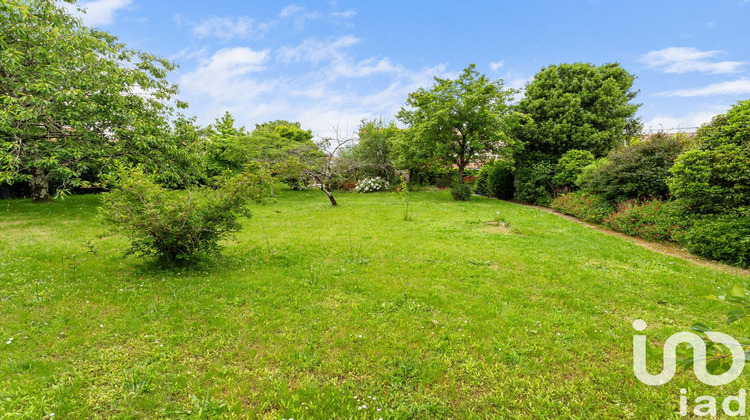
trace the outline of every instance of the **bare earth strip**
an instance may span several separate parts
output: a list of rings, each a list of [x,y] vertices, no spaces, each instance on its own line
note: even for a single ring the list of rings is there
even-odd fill
[[[603,233],[621,238],[648,249],[669,256],[680,258],[700,266],[708,267],[732,274],[739,275],[750,276],[750,269],[745,269],[731,266],[697,256],[690,253],[673,244],[652,242],[608,229],[599,225],[585,222],[573,216],[564,214],[549,208],[521,203],[513,201],[515,203],[545,211],[576,222]]]

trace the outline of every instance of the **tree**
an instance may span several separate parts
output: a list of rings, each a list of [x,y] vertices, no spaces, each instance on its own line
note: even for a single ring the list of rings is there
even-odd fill
[[[256,128],[253,133],[260,133],[262,132],[271,133],[287,140],[291,144],[308,144],[314,137],[311,131],[302,129],[300,122],[291,122],[284,120],[276,120],[260,124],[256,124]]]
[[[632,103],[638,92],[631,89],[635,78],[616,63],[597,66],[587,63],[553,65],[542,69],[525,88],[525,94],[516,107],[519,116],[513,125],[512,135],[523,144],[525,156],[535,152],[545,156],[546,161],[555,162],[566,152],[573,149],[589,151],[599,158],[613,147],[622,143],[640,130],[640,121],[634,116],[640,105]]]
[[[95,166],[105,167],[120,156],[139,153],[145,154],[163,144],[162,134],[169,130],[167,118],[173,110],[167,103],[177,92],[177,87],[166,80],[166,74],[176,66],[167,60],[147,53],[127,48],[110,34],[83,26],[80,20],[72,16],[57,2],[42,0],[5,0],[0,3],[0,152],[0,182],[28,181],[32,187],[34,201],[50,201],[49,182],[54,177],[62,183],[62,191],[71,186],[84,186],[89,183],[81,175]],[[75,0],[65,0],[73,5]]]
[[[502,80],[493,81],[475,71],[475,64],[470,64],[455,80],[435,78],[435,84],[430,90],[420,89],[410,94],[407,100],[407,108],[402,108],[398,114],[398,119],[410,127],[404,145],[410,155],[427,163],[431,160],[458,167],[458,182],[462,185],[465,167],[472,161],[486,159],[488,155],[499,152],[502,147],[508,144],[508,138],[504,135],[505,121],[509,108],[506,102],[513,93],[513,89],[504,89]]]
[[[217,177],[224,174],[242,171],[245,165],[252,162],[261,163],[275,176],[287,174],[299,165],[289,162],[289,158],[304,156],[309,150],[317,150],[317,145],[312,141],[313,135],[309,130],[303,130],[298,122],[291,122],[280,120],[257,124],[255,130],[250,133],[243,127],[235,128],[235,119],[228,111],[209,128],[208,160],[207,158],[208,171],[211,177]]]
[[[343,155],[350,158],[358,161],[365,166],[365,172],[369,172],[368,175],[381,177],[387,181],[394,181],[394,144],[401,131],[393,122],[386,122],[381,119],[374,119],[370,120],[362,120],[358,132],[358,141],[344,152]]]
[[[365,164],[350,157],[341,155],[342,151],[353,142],[353,138],[342,136],[339,129],[335,127],[335,137],[320,138],[313,147],[305,147],[294,150],[291,157],[277,165],[277,170],[282,174],[288,177],[300,179],[306,184],[312,184],[325,194],[333,206],[337,206],[338,204],[333,194],[334,186],[338,183],[345,181],[348,176],[365,166]]]
[[[206,147],[207,161],[207,173],[210,178],[215,178],[226,173],[241,171],[245,164],[249,162],[249,150],[247,139],[249,135],[245,127],[235,127],[235,119],[227,110],[220,118],[215,119],[215,123],[207,127],[207,143]]]

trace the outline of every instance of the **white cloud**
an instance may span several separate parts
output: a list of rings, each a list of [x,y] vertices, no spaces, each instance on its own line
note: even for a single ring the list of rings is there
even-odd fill
[[[748,62],[732,61],[714,61],[710,60],[725,54],[723,51],[716,50],[706,51],[702,51],[695,48],[685,47],[671,47],[660,50],[648,52],[638,60],[650,68],[655,68],[666,73],[673,73],[680,74],[690,72],[699,72],[716,74],[727,73],[735,73],[739,71],[741,67],[746,65]]]
[[[750,79],[740,79],[740,80],[718,83],[699,88],[686,89],[682,89],[657,93],[656,96],[673,97],[695,97],[721,95],[742,95],[750,93]]]
[[[282,10],[279,14],[280,17],[288,17],[302,12],[306,9],[295,4],[291,4],[283,9]]]
[[[492,62],[489,64],[490,68],[493,72],[496,72],[505,65],[504,61],[498,61],[496,62]]]
[[[115,13],[119,10],[128,7],[132,2],[132,0],[93,0],[79,3],[77,6],[85,10],[85,13],[81,13],[76,10],[76,6],[66,3],[62,4],[72,13],[82,19],[85,25],[90,26],[104,26],[114,23]]]
[[[661,130],[678,131],[693,131],[698,127],[710,121],[716,115],[726,112],[729,106],[716,106],[704,110],[690,113],[682,116],[678,116],[662,114],[658,114],[648,121],[644,122],[643,127],[645,132],[657,132]]]
[[[246,47],[220,49],[208,59],[203,61],[197,69],[182,76],[179,80],[180,89],[189,94],[193,94],[211,103],[230,103],[254,97],[264,92],[270,91],[276,84],[272,81],[258,81],[252,77],[254,73],[264,70],[270,54],[268,50],[256,51]]]
[[[347,19],[354,17],[357,13],[356,9],[351,9],[341,12],[334,12],[332,13],[332,17],[336,18]]]
[[[342,60],[344,56],[344,49],[360,43],[360,39],[350,35],[346,35],[329,41],[323,41],[316,39],[307,39],[301,44],[295,47],[281,47],[278,53],[280,59],[285,62],[296,62],[307,61],[316,64],[325,60]]]
[[[350,9],[342,11],[335,11],[328,13],[323,13],[316,11],[309,11],[305,8],[295,4],[292,4],[282,9],[278,16],[283,20],[291,21],[297,30],[303,30],[307,22],[313,20],[321,20],[330,23],[337,24],[345,22],[357,15],[356,9]]]
[[[230,17],[221,17],[213,16],[202,20],[200,23],[193,26],[193,31],[197,36],[202,38],[215,37],[224,40],[230,40],[236,38],[245,38],[259,36],[266,32],[269,28],[269,24],[264,23],[256,24],[252,18],[246,16]]]

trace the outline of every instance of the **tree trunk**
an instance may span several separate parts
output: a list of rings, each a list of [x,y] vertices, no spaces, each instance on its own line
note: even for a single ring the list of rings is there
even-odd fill
[[[32,179],[30,180],[30,184],[32,191],[33,202],[38,203],[42,203],[52,201],[49,192],[49,174],[42,168],[32,168]]]
[[[463,178],[464,178],[465,168],[465,164],[463,164],[463,165],[459,163],[458,168],[458,184],[460,185],[464,183]]]
[[[332,205],[333,206],[337,206],[337,203],[332,193],[324,188],[323,187],[319,188],[326,194],[330,201]]]

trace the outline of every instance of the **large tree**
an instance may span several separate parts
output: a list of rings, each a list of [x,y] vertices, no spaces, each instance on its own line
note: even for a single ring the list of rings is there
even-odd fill
[[[509,108],[506,102],[513,93],[513,89],[505,89],[502,80],[493,81],[475,70],[475,65],[471,64],[455,79],[447,79],[435,78],[435,84],[428,91],[423,88],[409,94],[406,107],[401,109],[397,116],[399,120],[408,125],[409,129],[403,144],[404,153],[422,160],[440,162],[458,167],[458,181],[462,184],[465,167],[472,161],[485,159],[488,155],[498,152],[508,141],[504,134],[505,120]]]
[[[169,129],[167,121],[173,110],[168,102],[177,92],[177,87],[166,80],[166,74],[175,67],[173,63],[156,56],[128,48],[108,33],[85,27],[80,20],[70,15],[60,3],[47,0],[3,0],[0,4],[0,154],[0,182],[30,181],[35,201],[49,201],[49,181],[54,178],[65,187],[85,185],[84,174],[94,168],[102,168],[118,157],[136,154],[147,154],[160,145]]]
[[[525,156],[538,156],[542,160],[555,161],[566,152],[573,149],[589,151],[599,158],[609,150],[640,130],[640,121],[634,117],[639,105],[632,102],[638,92],[631,89],[635,77],[615,63],[598,66],[587,63],[553,65],[543,68],[525,88],[525,94],[516,107],[519,116],[513,130],[514,137],[523,144]]]

